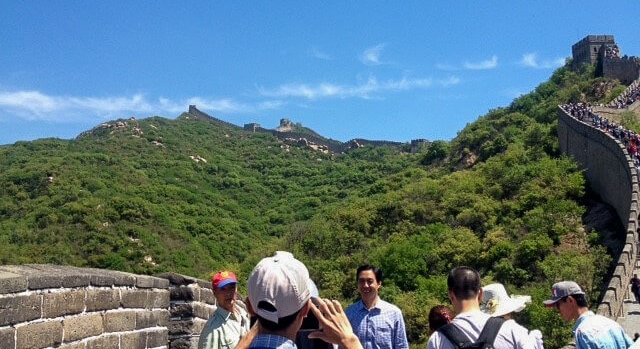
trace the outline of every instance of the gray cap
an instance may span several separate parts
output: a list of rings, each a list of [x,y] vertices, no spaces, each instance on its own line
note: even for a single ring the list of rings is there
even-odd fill
[[[577,283],[573,281],[560,281],[562,282],[555,283],[552,287],[552,298],[543,302],[545,306],[552,306],[561,299],[568,296],[573,295],[583,295],[585,294]]]

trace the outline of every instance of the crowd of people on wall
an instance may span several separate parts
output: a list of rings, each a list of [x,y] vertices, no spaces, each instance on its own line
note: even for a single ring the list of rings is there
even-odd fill
[[[606,132],[623,143],[637,170],[640,176],[640,155],[639,151],[640,145],[640,134],[631,130],[625,128],[606,118],[594,113],[590,105],[583,103],[576,103],[563,105],[562,108],[570,115],[581,121],[589,123],[593,126]]]
[[[605,48],[605,54],[604,52],[605,57],[610,59],[613,58],[620,58],[620,50],[618,46],[616,45],[607,45]]]
[[[211,278],[217,309],[203,328],[198,345],[198,349],[409,349],[402,311],[396,306],[381,299],[378,292],[383,282],[382,270],[370,264],[364,264],[356,270],[356,285],[360,299],[343,310],[340,301],[321,298],[305,265],[288,252],[278,251],[275,255],[263,258],[255,267],[247,281],[247,298],[243,301],[237,294],[238,279],[233,271],[219,271]],[[479,272],[467,265],[452,268],[447,277],[447,294],[452,306],[442,305],[433,307],[429,314],[429,338],[426,349],[493,348],[544,349],[542,334],[539,330],[529,330],[514,320],[514,314],[523,310],[532,300],[530,296],[509,295],[503,284],[495,283],[483,286]],[[640,342],[634,343],[617,322],[589,310],[585,294],[579,285],[571,280],[553,284],[550,299],[542,302],[545,306],[558,312],[564,320],[574,322],[573,334],[577,349],[637,349]],[[308,328],[305,324],[311,317],[315,323]]]
[[[614,108],[618,109],[622,109],[626,108],[635,102],[640,99],[640,80],[635,80],[626,90],[610,102],[608,106]]]

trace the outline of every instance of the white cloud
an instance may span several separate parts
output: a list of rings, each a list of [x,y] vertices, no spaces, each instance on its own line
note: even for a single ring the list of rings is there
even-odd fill
[[[536,53],[524,53],[519,63],[521,66],[537,69],[544,69],[557,68],[565,64],[565,58],[557,58],[551,61],[546,60],[541,62],[538,62]]]
[[[88,97],[84,96],[64,96],[48,95],[36,90],[12,91],[0,91],[0,121],[7,121],[11,118],[57,122],[83,122],[121,118],[127,118],[133,116],[142,117],[154,115],[176,116],[188,109],[188,105],[195,104],[199,109],[214,113],[246,114],[279,109],[290,103],[287,99],[295,98],[307,100],[359,98],[363,99],[378,98],[385,92],[396,92],[430,88],[436,85],[445,88],[460,83],[460,78],[453,76],[444,79],[421,78],[403,78],[396,80],[380,81],[373,76],[353,85],[343,85],[325,82],[317,84],[291,83],[282,85],[272,90],[258,88],[258,93],[261,99],[249,103],[230,98],[207,98],[196,96],[180,100],[161,97],[153,99],[141,94],[125,96]]]
[[[378,44],[378,45],[366,49],[361,55],[360,59],[364,64],[369,65],[379,65],[384,63],[380,59],[381,53],[385,46],[384,44]]]
[[[156,100],[147,99],[142,93],[129,96],[101,97],[56,96],[47,95],[37,91],[0,91],[0,118],[16,117],[28,120],[39,120],[57,122],[66,122],[86,120],[119,118],[142,114],[142,116],[170,114],[175,115],[187,110],[189,104],[194,104],[203,110],[224,113],[248,113],[271,109],[277,109],[285,103],[277,100],[262,101],[255,104],[240,103],[230,98],[210,99],[199,97],[193,97],[183,100],[173,100],[161,97]]]
[[[413,79],[405,77],[399,80],[389,80],[380,82],[374,77],[369,77],[366,81],[356,85],[342,85],[330,83],[307,84],[297,83],[284,84],[272,90],[259,88],[260,95],[276,98],[302,98],[310,100],[337,98],[343,99],[350,98],[361,98],[366,99],[373,98],[375,93],[404,91],[416,89],[423,89],[438,85],[442,87],[449,87],[459,83],[460,79],[456,77],[451,77],[444,79],[435,80],[430,78],[423,78]]]
[[[314,46],[308,50],[309,55],[310,55],[315,58],[323,60],[331,60],[332,58],[330,55],[320,50],[318,47]]]
[[[498,59],[496,55],[492,55],[491,59],[475,63],[467,62],[464,63],[463,66],[465,69],[476,70],[480,70],[493,69],[497,67],[497,61]]]
[[[447,63],[436,64],[436,68],[440,70],[449,71],[459,70],[460,69],[456,67]]]

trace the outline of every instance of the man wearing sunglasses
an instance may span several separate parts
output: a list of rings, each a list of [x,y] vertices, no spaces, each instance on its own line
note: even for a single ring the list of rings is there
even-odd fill
[[[564,281],[553,284],[552,288],[552,298],[543,302],[546,307],[554,307],[565,321],[576,320],[573,331],[577,349],[625,349],[633,344],[631,338],[627,336],[621,326],[616,322],[606,317],[595,314],[589,310],[585,294],[577,283],[573,281]]]

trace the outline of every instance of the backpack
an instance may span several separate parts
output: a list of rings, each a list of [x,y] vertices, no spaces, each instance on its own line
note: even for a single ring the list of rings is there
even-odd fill
[[[481,332],[476,342],[471,342],[463,332],[452,323],[448,324],[437,330],[441,333],[453,344],[460,349],[493,349],[493,343],[502,325],[505,321],[504,319],[497,317],[490,317]]]

